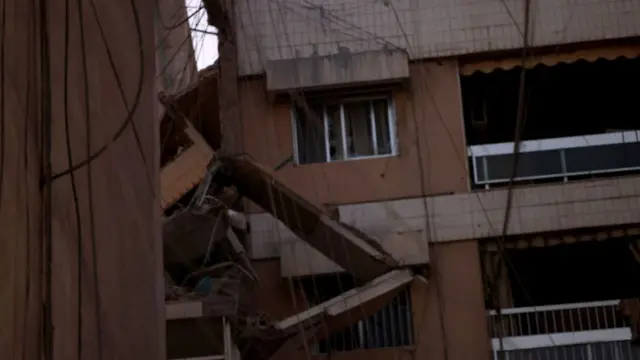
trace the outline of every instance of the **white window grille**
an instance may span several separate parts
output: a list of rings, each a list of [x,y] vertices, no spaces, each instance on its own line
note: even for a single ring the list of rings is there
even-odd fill
[[[314,353],[321,354],[349,351],[360,349],[368,349],[409,346],[413,345],[413,333],[412,312],[410,290],[405,288],[390,303],[371,316],[341,331],[331,334],[328,338],[321,340],[314,345]],[[312,306],[314,301],[310,301]]]
[[[397,154],[397,145],[395,121],[395,111],[391,97],[375,97],[371,98],[355,98],[334,102],[329,102],[318,104],[313,104],[304,108],[293,107],[294,145],[294,151],[296,163],[303,164],[392,156]]]
[[[589,175],[640,170],[640,139],[640,131],[627,131],[614,133],[525,141],[521,142],[519,152],[518,164],[515,180],[530,180],[560,178],[566,180],[571,176]],[[468,147],[468,155],[471,159],[475,184],[486,185],[504,183],[508,182],[512,174],[513,148],[513,142],[496,144],[476,145]]]
[[[499,353],[504,352],[504,359],[513,360],[545,359],[562,360],[630,360],[640,358],[640,349],[630,346],[631,332],[626,322],[618,311],[619,300],[593,302],[503,309],[499,322],[496,310],[490,310],[488,314],[494,355],[495,360],[502,358]]]

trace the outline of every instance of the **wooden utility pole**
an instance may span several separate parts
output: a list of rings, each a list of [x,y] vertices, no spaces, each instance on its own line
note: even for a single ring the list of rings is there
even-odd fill
[[[0,204],[0,271],[3,275],[0,293],[0,359],[81,359],[165,359],[162,259],[158,189],[158,122],[154,114],[154,63],[153,0],[95,2],[83,0],[0,0],[0,158],[2,185]]]

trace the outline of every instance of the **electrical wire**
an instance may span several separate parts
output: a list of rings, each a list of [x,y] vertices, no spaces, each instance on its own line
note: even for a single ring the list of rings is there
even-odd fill
[[[165,73],[169,68],[169,67],[180,53],[184,46],[190,43],[191,37],[190,35],[184,37],[184,39],[180,44],[171,57],[159,72],[156,73],[156,79],[157,79],[164,75]],[[199,26],[200,23],[204,17],[204,14],[202,14],[199,19],[195,27]]]
[[[93,193],[92,162],[87,163],[87,186],[89,227],[92,265],[91,269],[92,273],[95,304],[94,310],[94,314],[96,322],[97,344],[97,351],[99,360],[103,359],[103,338],[101,310],[102,308],[99,286],[97,243],[95,228],[94,202]],[[92,137],[90,100],[90,94],[85,33],[83,0],[77,0],[77,6],[79,17],[79,26],[82,63],[82,68],[84,92],[84,108],[86,148],[86,153],[91,155],[92,149]],[[146,167],[145,172],[148,176],[148,168],[136,130],[135,126],[132,122],[132,127],[136,136],[136,140],[141,154],[144,166]],[[127,104],[122,85],[116,72],[116,79],[126,110],[131,111]],[[107,45],[107,51],[110,63],[113,69],[116,69],[110,51]],[[100,34],[105,44],[107,43],[102,26],[98,23]],[[95,4],[91,1],[94,17],[98,19]],[[135,4],[131,2],[135,17]]]
[[[75,165],[70,164],[68,169],[57,174],[51,175],[50,155],[47,155],[45,170],[45,188],[45,228],[47,243],[48,272],[47,289],[47,312],[49,333],[46,337],[51,337],[52,326],[50,317],[51,291],[51,184],[53,180],[68,174],[75,183],[74,173],[77,169],[88,165],[106,151],[109,146],[119,139],[129,123],[133,123],[132,118],[138,106],[142,90],[144,75],[144,54],[141,27],[138,11],[134,0],[130,0],[136,29],[139,48],[139,68],[140,74],[134,101],[123,123],[113,137],[111,141],[102,146],[97,152],[91,153],[91,143],[90,118],[86,117],[87,125],[87,142],[88,158],[84,161]],[[88,168],[89,188],[89,213],[91,232],[91,244],[93,259],[93,267],[94,287],[96,302],[96,318],[98,337],[99,357],[102,358],[102,331],[100,311],[101,307],[100,302],[97,266],[96,238],[94,224],[91,170]],[[89,115],[88,98],[88,81],[86,53],[84,34],[83,12],[79,3],[81,34],[82,58],[85,87],[85,112]],[[50,110],[43,112],[45,135],[45,154],[50,154],[51,139],[50,116]],[[112,53],[103,32],[101,23],[95,8],[95,4],[91,3],[94,17],[101,31],[101,35],[108,54]],[[110,59],[111,70],[119,83],[119,76],[112,59]],[[47,40],[45,25],[41,30],[44,34],[43,39],[45,56]],[[79,247],[78,262],[80,268],[84,255]],[[67,75],[65,71],[65,98],[68,90]],[[48,68],[44,68],[46,82],[49,83]],[[79,278],[79,296],[81,296],[81,278]],[[77,351],[81,352],[81,340],[79,342]],[[41,11],[46,12],[45,4],[43,2]],[[52,350],[52,344],[48,344],[50,353]],[[81,315],[79,314],[79,326],[81,326]],[[68,56],[68,48],[65,52],[65,58]],[[43,97],[47,103],[50,97]],[[67,151],[70,155],[70,143]],[[74,201],[77,201],[77,195],[74,195]],[[68,43],[68,32],[65,37]],[[142,151],[139,141],[138,148]],[[68,18],[65,27],[68,28]],[[48,60],[42,63],[48,64]],[[68,118],[65,122],[68,126]],[[67,65],[65,59],[65,70]],[[80,227],[80,220],[77,225]],[[50,84],[46,89],[50,89]]]
[[[306,308],[306,306],[299,306],[297,301],[296,292],[296,286],[301,289],[305,289],[300,279],[297,279],[295,285],[293,279],[289,278],[288,279],[287,283],[294,311],[298,312],[302,308]],[[300,336],[304,339],[306,339],[310,336],[317,339],[316,332],[312,331],[309,336],[306,333],[305,327],[313,325],[311,320],[307,321],[304,321],[298,324],[298,336]],[[273,194],[270,192],[271,203],[274,210],[274,216],[278,218],[283,215],[285,222],[289,222],[288,216],[286,213],[281,215],[278,214],[278,208],[275,203],[276,199],[273,198]],[[318,292],[314,274],[311,278],[314,295],[318,300]],[[308,359],[311,355],[311,351],[306,341],[304,342],[305,354]],[[279,226],[275,224],[276,237],[281,239],[282,237],[279,230]],[[303,290],[301,293],[308,306],[309,302],[307,296]],[[323,318],[321,321],[322,322],[321,326],[326,330],[328,330],[326,323]],[[338,282],[338,286],[342,291],[342,284],[338,275],[337,277]],[[282,207],[284,205],[282,197],[281,195],[278,200]],[[301,104],[305,109],[308,115],[309,113],[308,106]],[[297,219],[298,226],[300,226],[300,220]],[[308,248],[305,248],[308,258]],[[242,107],[240,107],[240,112],[242,112]],[[244,148],[244,141],[243,143],[243,150]]]
[[[196,106],[196,112],[190,112],[189,115],[185,114],[177,107],[165,102],[166,98],[165,96],[165,100],[161,100],[161,102],[165,108],[170,119],[169,129],[161,139],[160,148],[161,156],[169,141],[176,125],[176,121],[183,120],[187,120],[191,122],[200,116],[200,106]],[[192,65],[199,59],[200,55],[204,48],[205,37],[201,36],[199,40],[199,45],[194,43],[195,51],[189,51],[189,54],[181,70],[178,74],[184,73],[188,67]],[[198,90],[196,104],[200,103],[200,99],[201,94],[200,89],[200,83],[197,78],[198,81],[196,86]],[[197,23],[198,25],[205,15],[203,13]],[[183,84],[180,82],[178,89],[181,89]],[[191,80],[188,78],[182,77],[182,80]]]
[[[313,119],[313,121],[319,121],[319,120],[310,109],[310,108],[305,98],[303,89],[299,87],[294,90],[288,92],[292,100],[305,112],[307,119]],[[342,292],[346,291],[342,283],[342,279],[340,274],[335,274],[339,289]],[[317,298],[318,295],[318,291],[315,279],[315,274],[311,274],[311,280],[314,293]],[[290,294],[294,303],[296,302],[294,292],[295,287],[294,287],[291,279],[289,279]],[[284,20],[284,14],[282,13],[283,7],[279,2],[271,0],[276,3],[280,12],[280,17]],[[299,330],[304,339],[308,337],[304,333],[304,328],[301,323]],[[275,26],[276,21],[273,17],[272,11],[268,11],[271,17],[271,24]],[[285,27],[285,41],[291,44],[288,34]],[[308,347],[305,342],[305,348],[307,356],[310,356]],[[327,175],[325,170],[322,173],[327,181]],[[337,250],[330,247],[329,251],[333,253]],[[346,244],[342,242],[343,251],[345,251]],[[310,259],[310,255],[308,252],[309,248],[305,247],[308,256]],[[302,288],[301,280],[298,278],[299,286]],[[298,227],[301,220],[297,215]],[[364,308],[360,306],[364,317]],[[276,227],[276,232],[280,233],[277,225]],[[324,319],[322,319],[324,327],[326,328],[326,324],[324,324]],[[351,313],[348,313],[348,317],[351,318]],[[278,50],[282,48],[282,46],[278,46]],[[326,180],[325,183],[328,187],[328,183]],[[352,277],[355,283],[356,279]],[[277,28],[273,30],[277,32]],[[278,218],[277,214],[273,214]],[[284,222],[288,222],[287,218]],[[277,237],[281,237],[278,233]],[[279,40],[276,37],[276,42]],[[348,321],[353,322],[353,319]],[[332,349],[329,346],[329,351]]]
[[[201,33],[207,35],[212,35],[217,36],[220,34],[216,32],[211,32],[209,31],[196,28],[190,28],[190,31],[195,32]]]
[[[0,93],[2,97],[0,99],[0,205],[2,204],[3,194],[4,175],[5,145],[5,101],[6,94],[5,83],[5,40],[7,25],[6,27],[7,15],[7,1],[3,0],[2,5],[0,19],[2,26],[0,29],[0,75],[2,79],[0,82]]]
[[[304,98],[303,90],[298,88],[295,92],[290,92],[290,95],[296,103],[300,106],[310,119],[316,119],[316,117],[312,114],[306,101]],[[342,285],[341,278],[338,274],[336,274],[338,285],[342,292],[346,291]],[[315,282],[315,275],[311,276],[312,283],[316,297],[318,292],[316,283]],[[283,6],[278,3],[278,8],[280,11],[280,16],[283,17],[282,10]],[[288,34],[285,30],[285,39],[288,39]],[[272,24],[275,24],[275,19],[274,21],[272,17]],[[326,181],[326,172],[323,171]],[[301,91],[302,95],[296,94]],[[305,250],[311,250],[309,249],[305,247]],[[325,184],[329,185],[328,184],[325,180]],[[275,229],[278,229],[277,225]],[[334,251],[331,248],[330,251]],[[345,246],[344,242],[342,245]],[[308,253],[306,254],[310,257]]]
[[[302,108],[306,115],[307,119],[314,119],[311,121],[321,121],[318,117],[314,115],[305,97],[304,90],[301,86],[289,92],[290,97]],[[285,26],[283,27],[285,35],[286,47],[291,48],[292,43],[284,21],[285,17],[281,3],[275,0],[269,0],[276,3],[281,20]],[[347,262],[352,263],[347,250],[344,239],[339,243],[342,245],[342,249],[335,249],[331,246],[329,250],[332,253],[342,250],[347,256]],[[341,293],[347,291],[342,283],[342,279],[339,273],[336,273],[335,276]],[[310,277],[317,297],[318,291],[315,279],[315,274]],[[275,26],[276,22],[270,9],[271,22],[274,26],[274,31],[278,32]],[[366,318],[366,312],[361,304],[358,308],[361,310],[363,318]],[[349,272],[348,272],[351,277],[354,284],[358,283],[358,279]],[[349,323],[356,323],[353,321],[350,311],[347,315]],[[331,242],[329,238],[329,234],[325,232],[325,237],[328,244],[331,245]],[[296,211],[297,216],[298,226],[301,226],[301,222],[302,220]],[[295,72],[299,74],[298,64],[294,62]],[[326,171],[323,170],[325,181],[328,185]],[[283,49],[278,42],[278,37],[276,37],[276,42],[279,49]],[[280,57],[284,58],[282,53],[280,50]],[[328,345],[328,352],[332,348]],[[323,323],[324,327],[327,328],[326,323]],[[306,340],[306,334],[302,334]],[[307,250],[307,255],[309,258],[309,254]]]
[[[168,38],[172,33],[172,31],[166,31],[162,39],[155,44],[155,50],[156,52],[160,50],[161,50],[162,45],[163,45],[167,42]],[[178,6],[175,11],[173,13],[171,17],[172,18],[176,16],[182,9]],[[156,4],[154,8],[157,12],[159,12],[158,5],[158,0],[156,0]],[[193,10],[196,11],[198,10]]]
[[[23,136],[23,151],[24,155],[23,162],[23,169],[25,177],[23,189],[24,193],[25,217],[25,233],[27,240],[26,264],[24,284],[24,297],[26,304],[22,320],[22,324],[28,324],[30,306],[29,305],[31,294],[31,282],[32,270],[31,266],[32,258],[31,203],[28,184],[29,182],[29,142],[29,132],[31,109],[32,83],[32,69],[36,67],[32,59],[35,46],[35,29],[31,27],[35,25],[33,17],[29,17],[31,26],[27,26],[27,35],[29,40],[27,44],[27,60],[26,83],[27,81],[25,108],[24,109],[25,117],[23,123],[24,127]],[[22,338],[22,349],[21,360],[27,360],[27,351],[29,335],[27,331],[23,331]]]
[[[82,330],[83,315],[82,308],[82,261],[83,257],[82,234],[82,224],[79,205],[75,175],[72,171],[70,174],[70,179],[74,210],[75,214],[76,236],[76,267],[77,295],[77,319],[76,317],[77,334],[76,355],[78,359],[82,359],[82,345],[83,347]],[[64,43],[63,85],[63,104],[64,118],[65,140],[67,155],[68,166],[73,168],[73,157],[69,119],[68,105],[69,101],[68,97],[69,87],[68,79],[69,57],[70,7],[70,0],[65,0]]]
[[[197,82],[199,78],[198,72],[195,68],[198,60],[204,48],[204,44],[205,36],[200,36],[200,39],[194,41],[190,31],[189,31],[186,37],[192,44],[192,48],[187,48],[188,52],[188,56],[181,69],[177,73],[176,77],[179,77],[179,82],[176,90],[180,90],[189,85],[187,81],[192,81],[191,75],[195,75]],[[207,12],[203,12],[196,25],[197,27],[205,17]],[[186,72],[189,76],[184,76]],[[180,51],[176,51],[177,54]]]
[[[504,220],[501,235],[498,241],[498,254],[499,264],[493,278],[497,280],[505,261],[506,253],[504,244],[508,229],[512,206],[513,190],[514,180],[517,175],[517,166],[518,164],[520,143],[524,126],[525,112],[526,107],[525,102],[526,89],[525,84],[527,70],[526,63],[528,52],[530,21],[530,0],[525,0],[524,15],[524,27],[521,57],[521,67],[519,83],[517,111],[516,123],[514,137],[512,164],[512,170],[507,190],[507,198],[505,208]],[[500,359],[505,359],[506,355],[504,348],[504,341],[502,321],[502,309],[500,300],[495,303],[499,327]],[[496,280],[494,295],[499,297],[500,291],[500,281]],[[555,345],[551,336],[549,336],[551,342]]]
[[[486,212],[483,207],[483,214],[484,212],[486,217],[487,216]],[[451,136],[449,133],[450,137],[451,137]],[[447,130],[448,132],[448,129]]]
[[[183,118],[191,121],[199,115],[200,107],[197,107],[196,113],[188,116],[184,114],[176,107],[170,112],[170,121],[169,128],[164,137],[162,137],[160,146],[161,152],[161,156],[174,130],[178,118]],[[204,46],[204,36],[201,36],[200,40],[200,49],[197,49],[197,44],[193,44],[196,49],[189,51],[189,54],[184,64],[181,72],[177,74],[182,74],[187,71],[187,68],[197,62],[200,54]],[[182,42],[179,48],[175,52],[173,56],[164,67],[164,69],[161,74],[166,70],[182,47],[186,44],[188,40],[192,39],[190,33]],[[202,14],[195,24],[198,26],[206,14],[202,12]],[[183,84],[181,82],[177,88],[181,89]],[[182,76],[180,80],[184,81],[186,77]],[[172,32],[167,32],[166,38]],[[196,77],[198,77],[198,72],[196,71]],[[200,97],[200,93],[198,93],[197,97]],[[190,78],[186,78],[186,80],[191,80]],[[199,103],[198,99],[195,103]],[[159,74],[155,76],[158,78]],[[199,81],[197,87],[199,88]],[[167,104],[162,104],[166,106]]]
[[[53,181],[59,178],[67,175],[85,166],[99,157],[114,143],[119,140],[120,136],[122,135],[129,125],[133,123],[133,117],[139,105],[143,88],[145,71],[144,67],[144,52],[141,26],[138,11],[134,4],[133,0],[129,0],[134,10],[134,17],[138,43],[139,47],[139,78],[137,82],[137,87],[132,106],[129,110],[124,120],[110,140],[99,148],[96,152],[88,155],[87,159],[82,161],[67,169],[52,175],[49,181]],[[96,12],[94,12],[96,23],[101,24]],[[111,64],[112,72],[117,73],[117,70],[112,62]],[[108,42],[103,44],[109,49]],[[94,2],[89,2],[94,6]]]
[[[98,15],[95,3],[92,1],[90,2],[93,15],[96,20],[102,42],[105,44],[106,48],[107,57],[119,90],[120,96],[128,113],[133,114],[134,110],[128,103],[121,79],[117,71],[113,55],[110,48],[107,44],[106,36]],[[155,194],[153,182],[148,166],[147,160],[144,152],[137,127],[134,121],[131,119],[131,124],[138,151],[141,157],[144,166],[146,179],[149,187],[152,191],[154,198]],[[86,55],[82,55],[85,62],[86,62]],[[142,48],[142,42],[138,43]],[[78,7],[82,8],[81,3]],[[84,26],[82,22],[81,24],[82,28]],[[81,17],[81,23],[82,21],[82,15]]]
[[[401,23],[398,16],[397,17],[397,12],[393,6],[393,2],[391,1],[390,0],[390,4],[394,10],[394,12],[396,15],[396,19],[400,26],[401,26]],[[410,50],[410,43],[406,34],[407,33],[402,30],[400,31],[403,31],[405,38],[407,42],[407,46],[409,47]],[[475,195],[477,196],[479,201],[482,208],[483,213],[487,216],[486,212],[479,198],[478,194]],[[517,27],[517,24],[514,18],[510,15],[511,18],[515,26]],[[439,112],[439,118],[442,122],[444,121],[442,118],[441,114]],[[520,96],[524,96],[524,91],[523,89]],[[451,134],[449,134],[450,140],[453,141]],[[433,98],[432,101],[435,105],[435,101]],[[523,105],[521,106],[525,107],[524,102],[522,102]],[[526,7],[525,10],[525,11],[529,11]],[[431,93],[427,91],[430,95]],[[528,19],[527,17],[527,21],[528,23]],[[524,61],[525,61],[524,57],[523,60]],[[527,15],[525,16],[528,16],[528,12]],[[512,264],[511,267],[513,267]]]
[[[186,23],[193,17],[197,14],[204,9],[204,5],[200,5],[197,9],[193,11],[194,12],[186,17],[187,18],[182,19],[176,23],[171,25],[167,25],[162,17],[163,16],[159,16],[160,23],[165,30],[174,30],[180,27]],[[159,0],[155,0],[155,6],[159,9],[161,8],[159,2]],[[176,15],[178,11],[182,10],[182,5],[178,5],[177,8]]]
[[[45,360],[53,360],[53,344],[54,332],[52,317],[52,272],[53,268],[52,255],[52,209],[51,186],[51,150],[52,146],[51,115],[51,88],[49,46],[47,7],[47,0],[39,0],[39,6],[40,44],[40,77],[42,81],[40,98],[42,102],[41,118],[42,140],[41,148],[42,154],[41,163],[43,164],[41,177],[43,181],[42,194],[42,216],[43,224],[42,229],[43,233],[41,237],[44,261],[42,263],[41,275],[44,279],[42,310],[41,318],[43,322],[41,337],[43,346],[42,355]]]
[[[91,154],[91,139],[87,65],[82,1],[78,0],[78,13],[80,17],[80,32],[85,92],[85,119],[87,123],[87,149],[88,159],[81,164],[73,165],[73,155],[69,109],[69,89],[70,23],[71,6],[68,0],[65,3],[63,102],[67,153],[69,168],[62,173],[53,175],[51,159],[52,139],[51,72],[48,8],[47,0],[40,0],[35,7],[39,10],[31,17],[39,22],[38,26],[33,22],[33,32],[27,30],[27,38],[35,42],[37,29],[39,35],[39,77],[41,81],[39,88],[39,98],[41,102],[41,110],[38,114],[42,135],[40,139],[40,160],[42,164],[40,178],[42,202],[40,212],[42,223],[40,240],[43,260],[38,266],[38,272],[42,279],[40,317],[42,321],[42,331],[37,338],[42,347],[42,356],[46,359],[53,359],[54,331],[52,313],[53,238],[52,233],[52,181],[66,174],[70,175],[74,205],[78,240],[77,269],[78,293],[78,313],[77,324],[78,332],[77,355],[79,359],[83,357],[82,283],[81,266],[84,259],[82,243],[82,222],[80,217],[78,195],[75,171],[86,164],[89,181],[89,208],[94,266],[96,266],[95,238],[92,195],[91,162],[101,154],[110,143],[102,147],[98,152]],[[4,205],[2,199],[5,173],[6,105],[6,78],[0,84],[0,205]],[[30,166],[28,140],[31,135],[29,124],[32,78],[29,74],[32,67],[27,66],[27,84],[23,134],[23,166],[26,175]],[[28,302],[30,297],[31,231],[30,227],[31,221],[30,201],[25,187],[25,212],[26,218],[27,254],[24,287],[25,298]],[[6,76],[5,61],[7,14],[7,1],[2,2],[0,20],[2,22],[0,34],[0,75]],[[98,353],[102,358],[100,316],[96,314],[98,325]],[[142,39],[135,2],[131,1],[138,30],[138,39]],[[22,358],[26,357],[27,342],[26,331],[22,338]],[[22,315],[24,324],[28,319],[28,305],[23,314],[14,314],[17,318]],[[99,300],[97,274],[94,279],[97,303]],[[112,69],[122,91],[119,76],[111,60]],[[27,61],[35,66],[29,46]],[[94,8],[94,14],[101,31],[101,25]],[[130,113],[121,129],[131,120]],[[111,49],[102,36],[109,54]],[[115,134],[112,141],[116,140],[120,134]],[[95,309],[99,313],[100,305]]]
[[[412,105],[412,117],[415,130],[414,139],[417,150],[417,159],[419,171],[420,187],[421,185],[423,211],[425,212],[425,233],[429,250],[430,262],[433,263],[432,270],[434,283],[438,305],[438,322],[442,337],[444,357],[445,360],[449,360],[449,345],[448,336],[445,325],[445,319],[444,311],[445,301],[440,282],[440,269],[437,259],[437,252],[430,238],[431,234],[430,218],[427,200],[427,190],[425,182],[426,177],[424,167],[425,167],[420,148],[420,129],[417,117],[415,105]],[[411,54],[414,54],[410,41],[401,21],[396,8],[394,5],[393,0],[389,0],[388,3],[392,10],[396,21],[405,40],[407,48]],[[415,104],[415,97],[411,100]],[[425,147],[429,143],[425,141]]]

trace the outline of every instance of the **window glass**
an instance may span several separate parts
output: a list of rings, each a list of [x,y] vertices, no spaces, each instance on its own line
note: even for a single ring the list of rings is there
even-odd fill
[[[296,136],[299,163],[317,163],[326,161],[326,145],[323,119],[321,106],[307,106],[307,110],[299,107],[295,108],[296,124]]]
[[[295,127],[298,163],[303,164],[354,159],[362,157],[383,156],[393,154],[394,147],[393,118],[393,113],[388,99],[381,98],[365,99],[348,99],[342,102],[320,103],[309,105],[304,109],[299,107],[295,109]]]

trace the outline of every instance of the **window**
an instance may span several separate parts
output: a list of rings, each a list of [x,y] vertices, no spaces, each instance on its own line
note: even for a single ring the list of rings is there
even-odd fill
[[[306,164],[395,155],[397,151],[395,135],[395,126],[393,105],[391,99],[384,97],[352,99],[340,102],[329,102],[321,104],[310,104],[304,108],[294,107],[293,113],[294,123],[294,139],[296,159],[298,164]]]
[[[319,354],[349,351],[360,349],[368,349],[409,346],[413,345],[412,306],[409,288],[403,290],[390,302],[376,313],[364,320],[358,322],[317,342],[314,346],[314,351]],[[313,306],[333,298],[354,287],[353,279],[344,273],[335,275],[319,276],[314,279],[303,279],[303,284],[309,305]]]

